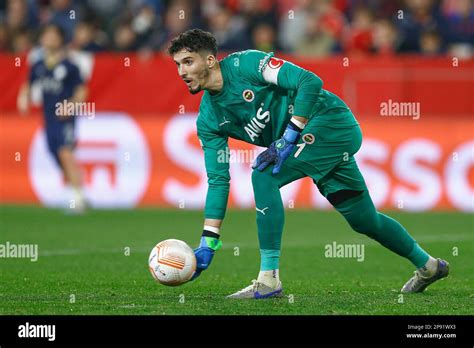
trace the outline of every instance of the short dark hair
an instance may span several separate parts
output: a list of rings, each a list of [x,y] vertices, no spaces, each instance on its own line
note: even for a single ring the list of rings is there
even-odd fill
[[[217,55],[217,42],[215,38],[212,33],[204,31],[200,29],[192,29],[184,32],[177,37],[172,40],[168,49],[168,52],[171,56],[184,49],[188,50],[190,52],[196,52],[207,51],[211,53],[215,56]]]

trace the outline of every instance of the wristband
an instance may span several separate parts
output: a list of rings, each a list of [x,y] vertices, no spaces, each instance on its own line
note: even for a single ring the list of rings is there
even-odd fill
[[[204,246],[216,251],[222,246],[222,241],[219,240],[220,235],[216,233],[210,231],[204,230],[202,234],[201,240],[200,247]]]
[[[284,133],[282,138],[286,141],[292,144],[294,144],[299,140],[301,133],[302,129],[301,129],[293,123],[290,121],[287,126]]]

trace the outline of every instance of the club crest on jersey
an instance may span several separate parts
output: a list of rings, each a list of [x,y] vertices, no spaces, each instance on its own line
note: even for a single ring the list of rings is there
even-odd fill
[[[302,136],[302,138],[303,142],[309,145],[310,145],[314,143],[315,139],[314,135],[310,133],[307,133]]]
[[[248,89],[247,89],[242,92],[243,99],[247,102],[252,102],[254,100],[255,96],[254,92],[252,90]]]
[[[269,60],[268,65],[268,67],[272,69],[277,69],[281,67],[284,63],[284,61],[280,59],[273,57]]]

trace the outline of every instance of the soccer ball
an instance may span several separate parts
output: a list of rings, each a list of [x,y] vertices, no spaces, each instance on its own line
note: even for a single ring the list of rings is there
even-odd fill
[[[163,284],[169,286],[175,286],[183,284],[191,279],[196,269],[196,259],[192,248],[182,241],[175,239],[167,239],[157,244],[152,250],[149,257],[149,269],[154,279]]]

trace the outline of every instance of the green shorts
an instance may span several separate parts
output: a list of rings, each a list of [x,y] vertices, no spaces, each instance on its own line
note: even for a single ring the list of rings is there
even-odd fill
[[[362,191],[367,189],[364,179],[353,156],[360,148],[362,143],[362,134],[359,125],[342,128],[335,128],[314,124],[310,121],[303,131],[300,141],[290,157],[285,161],[285,165],[290,168],[295,169],[307,176],[311,177],[323,196],[342,190],[351,190]]]

